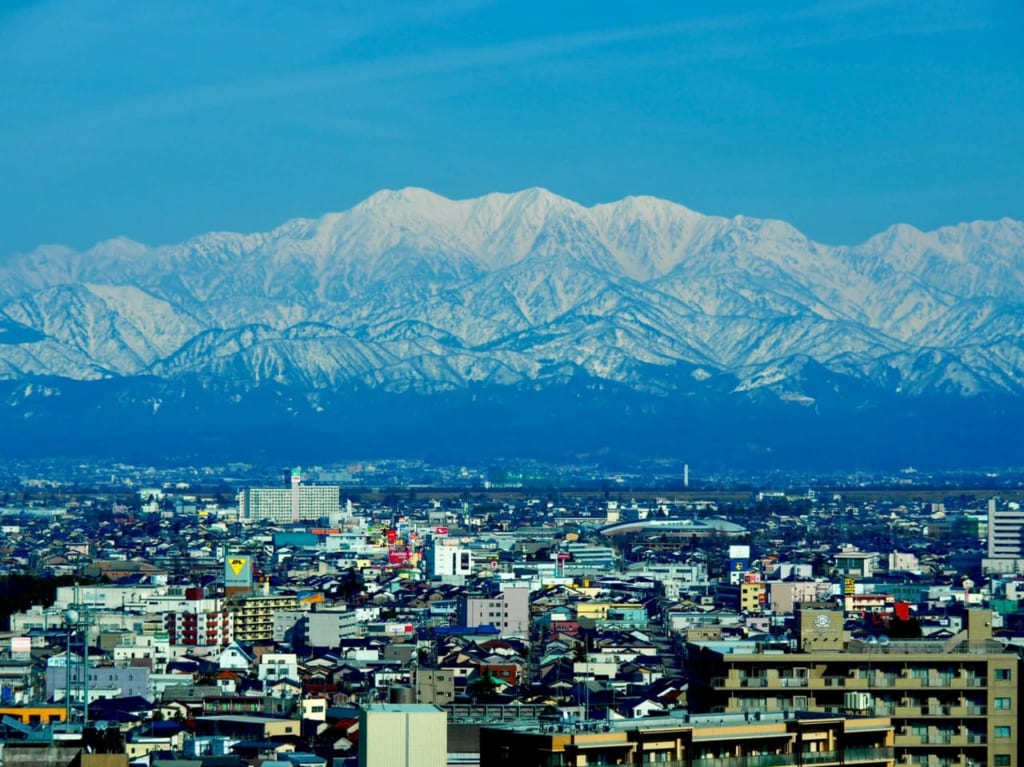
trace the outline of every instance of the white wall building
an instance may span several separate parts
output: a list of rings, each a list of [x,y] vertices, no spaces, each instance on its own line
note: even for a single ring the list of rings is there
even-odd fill
[[[458,619],[460,624],[469,627],[475,627],[489,624],[497,627],[501,633],[518,633],[525,634],[529,629],[529,590],[525,588],[507,588],[495,597],[467,595],[459,605]]]
[[[257,678],[263,682],[273,683],[283,679],[298,680],[298,662],[296,653],[265,653],[260,657],[257,669]]]
[[[296,516],[298,521],[312,521],[335,518],[339,514],[340,504],[340,490],[339,486],[323,485],[298,485],[293,488],[246,488],[239,493],[239,519],[243,521],[270,520],[283,523],[291,522]]]
[[[1024,511],[1016,504],[1010,504],[1003,508],[999,508],[995,499],[990,499],[988,505],[988,557],[995,559],[1018,559],[1024,556],[1022,549],[1022,529],[1024,529]]]
[[[435,705],[421,704],[391,705],[387,704],[376,704],[361,710],[359,720],[359,767],[444,767],[447,763],[447,713]]]
[[[460,576],[464,577],[472,575],[473,571],[474,559],[472,552],[468,549],[457,546],[444,545],[439,541],[435,539],[428,561],[430,578],[442,578],[448,576]]]

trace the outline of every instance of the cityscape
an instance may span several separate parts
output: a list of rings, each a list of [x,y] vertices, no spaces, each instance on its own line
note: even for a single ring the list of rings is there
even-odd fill
[[[1015,764],[1024,639],[1024,487],[1020,473],[976,475],[987,484],[965,490],[956,479],[905,470],[892,476],[829,478],[781,475],[763,486],[753,477],[716,486],[681,463],[670,479],[668,461],[629,475],[530,462],[481,468],[367,461],[336,467],[161,469],[123,465],[7,466],[0,494],[5,651],[0,658],[5,760],[36,761],[76,749],[153,766],[184,760],[200,763],[528,765],[574,767],[585,764],[786,765]]]
[[[17,0],[0,6],[0,767],[1024,767],[1024,69],[1021,0],[732,0],[728,2],[477,0],[120,3],[115,0]]]

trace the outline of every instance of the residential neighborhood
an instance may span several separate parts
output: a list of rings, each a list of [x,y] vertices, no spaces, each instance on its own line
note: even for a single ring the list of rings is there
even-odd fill
[[[609,493],[447,492],[378,496],[291,468],[277,484],[239,486],[231,496],[168,483],[118,493],[30,487],[5,495],[0,555],[7,615],[0,665],[3,760],[68,764],[86,757],[149,767],[425,765],[560,765],[657,763],[735,767],[751,764],[1016,765],[1024,636],[1024,565],[1017,499],[961,495],[940,500],[802,491]]]

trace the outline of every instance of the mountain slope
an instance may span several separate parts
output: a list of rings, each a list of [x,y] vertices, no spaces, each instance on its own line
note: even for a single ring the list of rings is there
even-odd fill
[[[282,386],[318,413],[340,390],[452,393],[481,386],[539,391],[573,382],[654,396],[686,396],[721,402],[761,392],[788,407],[824,407],[822,379],[865,401],[915,398],[1020,397],[1024,378],[1024,223],[1010,219],[956,225],[927,233],[899,224],[854,247],[818,245],[783,221],[705,216],[668,201],[642,196],[587,208],[539,188],[454,202],[424,189],[379,192],[348,211],[288,222],[265,234],[205,234],[173,246],[150,247],[119,238],[80,252],[53,245],[0,260],[0,381],[192,381],[202,390],[253,392],[263,386]]]

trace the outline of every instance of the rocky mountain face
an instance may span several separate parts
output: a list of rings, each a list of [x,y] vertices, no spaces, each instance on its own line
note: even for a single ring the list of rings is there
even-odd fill
[[[951,226],[927,233],[899,224],[855,247],[816,244],[782,221],[704,216],[670,202],[642,196],[588,208],[540,189],[455,202],[421,189],[380,192],[347,212],[291,221],[265,234],[210,233],[173,246],[151,247],[122,239],[103,242],[82,253],[53,245],[0,260],[0,378],[10,426],[30,440],[41,422],[74,401],[68,424],[106,403],[104,423],[131,420],[159,441],[157,418],[183,401],[217,410],[262,401],[248,425],[301,423],[315,430],[369,398],[391,398],[387,413],[438,409],[438,427],[472,416],[478,404],[576,391],[575,400],[616,395],[589,416],[610,419],[620,404],[643,400],[643,413],[685,408],[689,424],[699,410],[712,432],[726,410],[749,410],[748,425],[770,410],[810,423],[830,412],[840,422],[857,414],[955,410],[983,416],[1017,406],[1024,382],[1024,223],[1008,219]],[[581,431],[566,412],[562,431]]]

